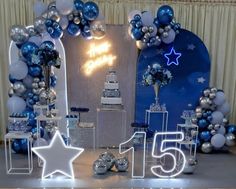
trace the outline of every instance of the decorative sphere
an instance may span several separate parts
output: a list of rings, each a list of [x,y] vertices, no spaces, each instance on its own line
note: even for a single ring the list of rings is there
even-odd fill
[[[103,152],[105,153],[100,154],[99,158],[103,160],[105,162],[106,162],[108,170],[112,169],[113,165],[114,167],[115,161],[115,157],[112,153],[108,152]]]
[[[39,101],[41,105],[46,105],[55,103],[56,97],[56,93],[53,89],[49,89],[47,90],[42,90],[40,94],[39,95]]]
[[[129,162],[127,158],[125,157],[123,158],[119,158],[115,161],[115,165],[116,169],[120,172],[124,172],[127,171],[127,170],[129,166]]]
[[[210,153],[211,152],[213,148],[210,142],[204,142],[201,147],[201,151],[205,153]]]
[[[107,172],[108,166],[107,168],[107,163],[103,160],[101,159],[96,160],[93,164],[93,170],[95,174],[100,175],[105,174]]]

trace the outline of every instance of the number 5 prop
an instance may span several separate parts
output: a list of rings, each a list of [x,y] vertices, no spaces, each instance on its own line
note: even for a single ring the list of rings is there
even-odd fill
[[[151,166],[151,172],[155,175],[161,178],[167,178],[174,177],[182,173],[183,170],[186,162],[186,158],[184,153],[178,148],[174,147],[167,147],[166,149],[166,145],[183,141],[185,135],[181,132],[157,132],[156,134],[155,132],[152,148],[152,157],[156,159],[159,159],[160,161],[154,161],[158,163],[158,165]],[[130,139],[125,142],[121,143],[119,146],[119,154],[123,154],[131,150],[132,150],[132,178],[143,178],[145,177],[145,173],[146,143],[146,132],[140,131],[139,132],[135,132]],[[142,157],[143,158],[139,159],[136,158],[140,152],[134,150],[133,143],[131,148],[129,148],[123,151],[122,152],[122,148],[125,148],[126,146],[137,139],[144,142],[142,142],[142,147],[139,148],[144,150],[142,152]],[[172,165],[172,167],[168,169],[166,167],[166,162],[165,160],[163,164],[162,162],[161,164],[161,159],[166,159],[168,156],[171,157]],[[138,165],[142,165],[142,173],[138,175],[134,174],[135,165]],[[159,148],[158,141],[159,137],[162,139],[160,147]],[[160,152],[155,154],[155,149]],[[180,138],[176,137],[180,136]],[[178,157],[178,162],[177,160]],[[169,163],[169,158],[168,161]]]

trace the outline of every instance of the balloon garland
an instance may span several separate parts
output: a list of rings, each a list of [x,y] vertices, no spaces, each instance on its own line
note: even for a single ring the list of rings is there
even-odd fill
[[[232,125],[229,125],[227,118],[226,118],[230,111],[230,107],[227,101],[225,96],[224,91],[220,90],[216,88],[208,88],[204,90],[202,95],[199,100],[199,106],[195,109],[196,114],[196,118],[193,118],[192,121],[193,123],[198,125],[199,129],[199,138],[197,142],[200,150],[205,153],[209,153],[214,150],[218,150],[225,146],[234,146],[235,142],[236,126]]]
[[[157,10],[157,14],[155,19],[153,19],[152,14],[152,13],[148,11],[140,12],[142,11],[135,10],[129,13],[128,17],[129,25],[130,25],[129,29],[129,33],[131,37],[135,40],[136,40],[136,45],[139,49],[143,49],[147,47],[154,46],[159,46],[162,42],[166,44],[169,44],[173,42],[175,38],[176,34],[178,34],[181,26],[180,24],[175,22],[173,9],[169,6],[167,5],[163,5]]]
[[[60,55],[56,48],[54,39],[58,39],[62,37],[65,32],[74,37],[81,35],[84,39],[101,39],[105,34],[105,24],[104,19],[99,13],[99,9],[96,3],[89,1],[85,3],[80,0],[57,0],[47,5],[40,1],[36,1],[34,8],[35,15],[37,16],[32,26],[25,27],[21,25],[14,25],[10,28],[9,33],[11,39],[19,50],[19,57],[17,61],[10,64],[9,73],[9,79],[11,86],[8,92],[9,96],[7,104],[9,115],[15,116],[26,115],[28,118],[27,125],[23,128],[24,123],[17,123],[17,128],[13,125],[9,125],[8,129],[14,127],[14,130],[32,132],[35,140],[37,140],[37,144],[47,144],[46,140],[42,138],[35,138],[36,128],[36,115],[33,110],[33,106],[36,104],[53,106],[56,99],[56,93],[53,88],[56,86],[57,78],[51,70],[51,67],[60,68],[61,62]],[[23,140],[16,140],[12,145],[13,150],[16,152],[25,152],[26,144]],[[47,128],[44,129],[48,132]]]

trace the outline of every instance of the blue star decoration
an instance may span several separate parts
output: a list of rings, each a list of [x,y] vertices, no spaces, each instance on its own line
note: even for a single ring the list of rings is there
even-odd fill
[[[179,61],[178,60],[181,56],[182,54],[175,51],[176,50],[172,47],[170,52],[169,53],[165,53],[164,55],[167,60],[167,66],[169,66],[173,64],[177,66],[179,65]]]
[[[74,174],[72,162],[84,151],[84,149],[70,146],[66,146],[64,141],[59,131],[57,131],[54,136],[49,146],[45,146],[35,147],[31,149],[35,153],[43,160],[43,164],[42,179],[44,179],[51,176],[56,173],[60,173],[72,179],[74,179]]]

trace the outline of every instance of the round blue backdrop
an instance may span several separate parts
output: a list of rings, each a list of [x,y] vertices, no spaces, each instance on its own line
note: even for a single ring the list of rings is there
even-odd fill
[[[158,63],[169,70],[172,74],[173,78],[171,83],[161,88],[159,92],[160,103],[165,104],[169,113],[169,117],[168,130],[175,130],[178,122],[179,123],[183,122],[180,117],[184,110],[194,110],[198,102],[202,90],[209,86],[210,66],[210,60],[207,48],[198,36],[187,30],[181,29],[179,34],[176,37],[174,42],[167,45],[162,43],[160,46],[147,48],[142,51],[139,56],[137,68],[136,83],[136,98],[135,117],[135,121],[140,122],[145,122],[145,110],[149,109],[150,105],[155,102],[155,94],[152,86],[147,87],[142,84],[142,76],[147,68],[147,66],[154,63]],[[161,116],[151,117],[150,129],[155,130],[160,130],[161,124]]]

